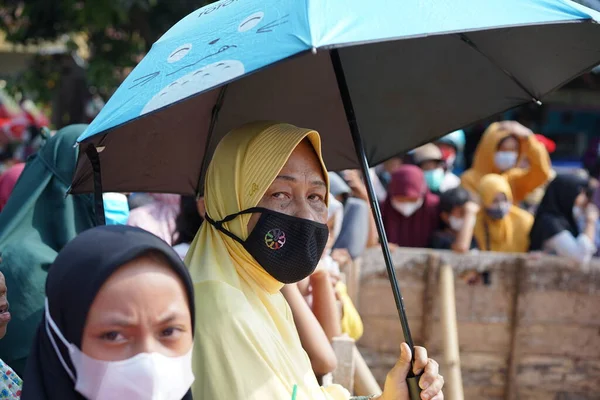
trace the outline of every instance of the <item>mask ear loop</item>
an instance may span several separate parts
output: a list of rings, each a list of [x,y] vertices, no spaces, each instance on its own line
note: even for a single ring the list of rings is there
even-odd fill
[[[50,316],[48,300],[46,296],[45,301],[45,313],[46,321],[45,328],[54,349],[63,367],[74,383],[76,380],[74,374],[68,366],[62,355],[62,354],[50,330],[50,326],[52,329],[67,348],[71,347],[68,342],[64,337]]]
[[[260,207],[254,207],[249,209],[230,215],[219,221],[213,220],[206,212],[205,219],[208,223],[227,236],[243,245],[244,241],[223,227],[223,224],[228,222],[243,214],[260,213],[271,210]]]

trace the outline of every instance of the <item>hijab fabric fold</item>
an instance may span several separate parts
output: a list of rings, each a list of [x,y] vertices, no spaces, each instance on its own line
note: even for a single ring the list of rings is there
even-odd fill
[[[117,225],[96,227],[85,232],[75,238],[59,253],[51,267],[46,284],[46,293],[48,300],[50,314],[67,341],[81,349],[84,330],[88,312],[99,290],[112,274],[122,266],[151,251],[156,251],[164,256],[173,270],[180,278],[186,288],[192,320],[194,326],[194,299],[193,286],[188,272],[180,258],[169,245],[157,237],[139,228]],[[75,391],[75,385],[63,367],[52,345],[44,316],[39,326],[30,358],[23,378],[24,386],[21,400],[82,400],[85,398]],[[68,351],[58,338],[54,336],[65,362],[74,370]],[[182,400],[192,400],[189,392]]]
[[[503,176],[496,174],[488,174],[482,178],[479,188],[479,193],[483,207],[479,212],[474,230],[474,236],[481,250],[501,252],[512,252],[516,253],[527,252],[529,245],[529,233],[533,224],[534,217],[528,212],[517,207],[512,204],[513,199],[509,183]],[[487,215],[485,208],[489,208],[492,204],[495,197],[500,193],[504,194],[511,205],[509,210],[505,217],[500,220],[494,220]]]
[[[544,242],[562,231],[567,230],[575,237],[579,235],[579,229],[573,213],[573,208],[575,200],[580,193],[587,187],[587,181],[575,175],[559,174],[554,179],[548,186],[536,213],[535,221],[531,230],[530,237],[531,242],[529,250],[536,251],[543,249]]]
[[[194,398],[220,400],[241,399],[290,399],[296,386],[298,399],[348,399],[348,393],[336,386],[325,389],[319,387],[308,357],[301,345],[289,306],[279,291],[283,285],[270,276],[246,251],[242,245],[219,231],[210,224],[205,223],[201,227],[185,259],[193,279],[196,296],[196,318],[199,322],[196,333],[193,360],[194,373],[196,378],[193,388]],[[321,160],[321,141],[317,132],[288,125],[269,122],[255,122],[232,131],[219,143],[207,172],[205,188],[205,200],[207,215],[217,221],[243,210],[256,206],[287,161],[292,152],[302,140],[307,139]],[[243,240],[248,237],[247,225],[251,215],[244,214],[224,224],[225,228]],[[321,161],[326,182],[328,181],[326,169]]]
[[[423,248],[428,247],[431,236],[439,225],[439,197],[431,193],[428,188],[422,171],[419,167],[412,165],[403,165],[393,173],[388,190],[388,195],[382,207],[382,213],[384,225],[389,242],[405,247],[418,247]],[[393,208],[392,201],[395,196],[423,198],[423,204],[412,216],[406,217]]]
[[[79,233],[96,225],[92,195],[67,195],[75,168],[78,149],[74,147],[76,140],[88,125],[71,125],[60,130],[44,144],[42,148],[29,159],[6,205],[0,214],[0,251],[2,259],[0,267],[5,276],[7,286],[15,289],[10,292],[12,319],[6,337],[0,341],[0,357],[21,376],[39,322],[42,316],[44,305],[44,289],[48,268],[53,262],[58,252],[73,238]]]

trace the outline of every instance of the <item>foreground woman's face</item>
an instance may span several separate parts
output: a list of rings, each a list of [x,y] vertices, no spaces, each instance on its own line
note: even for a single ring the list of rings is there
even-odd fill
[[[179,277],[167,266],[153,257],[141,257],[118,269],[103,285],[97,295],[89,311],[83,335],[82,352],[95,359],[106,361],[118,361],[130,358],[140,353],[160,353],[166,356],[174,357],[186,354],[192,346],[192,333],[191,318],[187,296],[184,286]]]
[[[322,223],[327,223],[328,211],[326,203],[327,188],[321,164],[308,140],[304,140],[295,149],[277,177],[265,193],[258,206],[289,215]],[[251,233],[261,214],[253,214],[248,224],[248,231]]]

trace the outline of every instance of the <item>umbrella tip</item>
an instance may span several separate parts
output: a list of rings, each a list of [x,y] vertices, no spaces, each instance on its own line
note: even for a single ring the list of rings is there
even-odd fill
[[[317,49],[316,47],[312,47],[312,51],[311,49],[313,55],[316,55],[317,53]]]
[[[533,100],[533,102],[539,106],[541,106],[543,103],[539,100],[535,98],[531,99]]]

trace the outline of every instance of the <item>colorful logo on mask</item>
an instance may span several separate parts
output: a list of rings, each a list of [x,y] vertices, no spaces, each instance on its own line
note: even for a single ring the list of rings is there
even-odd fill
[[[265,237],[265,243],[269,248],[273,250],[277,250],[284,246],[286,242],[286,238],[285,233],[280,229],[273,229],[268,231]]]

